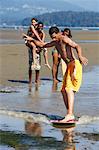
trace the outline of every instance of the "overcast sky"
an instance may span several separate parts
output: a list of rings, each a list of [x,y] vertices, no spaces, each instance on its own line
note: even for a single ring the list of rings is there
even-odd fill
[[[90,9],[90,8],[93,9],[94,8],[95,9],[95,6],[99,10],[99,0],[62,0],[62,1],[67,1],[67,2],[75,3],[78,4],[79,6],[86,7]],[[60,0],[61,1],[61,0]]]
[[[53,0],[53,2],[56,2],[54,3],[56,4],[53,3],[53,5],[59,5],[64,1],[70,3],[74,5],[77,5],[86,9],[95,11],[99,11],[99,0],[56,0],[58,1]],[[12,5],[12,7],[16,6],[16,3],[19,8],[21,4],[25,4],[25,2],[28,6],[31,2],[32,6],[34,3],[35,5],[39,4],[40,1],[40,6],[39,6],[40,8],[41,4],[46,4],[44,3],[51,5],[50,3],[52,2],[51,0],[0,0],[0,3],[1,7],[9,7],[7,6]],[[61,2],[60,3],[59,3],[57,2]]]
[[[69,11],[67,10],[76,11],[94,11],[99,12],[99,0],[0,0],[0,17],[3,18],[8,17],[6,18],[12,17],[17,19],[35,15],[39,15],[47,12],[64,11]],[[19,16],[18,17],[18,18],[15,17]],[[68,3],[65,3],[66,2]]]

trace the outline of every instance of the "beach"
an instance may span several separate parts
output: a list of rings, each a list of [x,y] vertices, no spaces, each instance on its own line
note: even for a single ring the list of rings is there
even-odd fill
[[[37,123],[28,123],[28,121],[23,118],[19,119],[16,111],[15,113],[17,117],[7,115],[7,111],[12,111],[17,110],[21,112],[22,110],[26,111],[37,112],[46,114],[50,115],[54,115],[65,116],[66,112],[62,97],[60,90],[62,82],[58,83],[57,87],[53,90],[52,76],[51,72],[44,64],[44,59],[42,53],[42,65],[40,73],[40,84],[37,91],[34,82],[34,71],[33,74],[33,81],[32,90],[33,91],[29,92],[28,87],[28,52],[27,48],[24,43],[20,30],[4,30],[0,30],[0,92],[0,121],[1,119],[0,128],[0,133],[1,139],[0,148],[2,149],[6,148],[9,150],[26,148],[30,150],[32,149],[37,150],[42,149],[58,150],[74,150],[74,148],[77,150],[98,150],[99,142],[99,31],[87,30],[73,30],[72,32],[73,40],[78,42],[81,46],[83,50],[83,54],[87,57],[89,62],[87,66],[83,68],[83,80],[82,85],[79,92],[75,95],[75,115],[81,117],[80,121],[75,128],[65,129],[58,129],[53,127],[49,124],[47,119],[44,120],[44,116],[40,114],[36,116],[33,114]],[[48,51],[48,56],[50,65],[52,66],[52,47]],[[62,79],[61,65],[60,64],[58,77],[61,81]],[[45,41],[49,41],[48,31],[46,31],[47,36]],[[2,115],[2,110],[5,110],[6,115]],[[16,142],[11,142],[14,136],[15,137],[14,141]],[[9,135],[12,138],[9,139]],[[7,142],[7,138],[10,141]],[[26,30],[23,31],[26,32]],[[40,122],[37,121],[40,120]]]

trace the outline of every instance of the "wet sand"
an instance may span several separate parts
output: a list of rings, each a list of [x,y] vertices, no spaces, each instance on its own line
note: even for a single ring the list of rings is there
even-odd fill
[[[60,91],[61,83],[58,84],[56,91],[52,92],[52,81],[48,80],[41,80],[38,91],[36,89],[34,83],[30,94],[28,91],[28,84],[24,83],[14,82],[10,82],[7,80],[14,80],[19,81],[28,80],[28,52],[23,40],[23,43],[19,44],[0,44],[0,90],[11,91],[13,92],[9,93],[0,93],[0,109],[7,109],[11,110],[15,109],[20,110],[25,110],[37,112],[42,112],[48,114],[53,114],[63,116],[65,115],[66,111],[62,98]],[[83,49],[83,52],[89,60],[89,63],[87,67],[84,67],[83,79],[83,83],[81,87],[80,92],[76,95],[75,100],[75,114],[79,116],[88,116],[92,117],[97,116],[98,118],[99,110],[98,108],[99,104],[99,65],[99,42],[97,43],[80,43]],[[99,133],[99,129],[96,121],[93,125],[93,122],[89,121],[90,123],[83,125],[77,126],[75,130],[74,143],[76,150],[82,150],[86,149],[98,150],[98,142],[97,137]],[[44,146],[49,139],[44,137],[49,137],[52,143],[52,148],[56,149],[55,144],[58,146],[61,145],[60,149],[64,149],[68,147],[62,144],[64,138],[64,141],[68,139],[69,136],[67,135],[63,138],[63,134],[59,129],[54,128],[49,125],[44,124],[42,128],[43,128],[42,136],[41,141],[34,139],[35,146],[33,147],[37,148],[37,141],[39,141],[38,148],[39,149],[43,141],[43,146]],[[24,127],[25,121],[14,119],[16,118],[11,119],[10,117],[4,118],[7,116],[1,116],[1,119],[5,119],[2,121],[4,125],[0,125],[0,129],[6,131],[10,131],[15,130],[11,124],[14,120],[14,124],[17,128],[15,129],[20,132],[19,128],[21,127],[21,132],[24,133]],[[99,40],[99,31],[73,31],[72,33],[75,40]],[[14,40],[21,40],[20,31],[2,31],[0,37],[5,40],[5,39]],[[40,77],[43,78],[51,78],[51,71],[47,69],[44,65],[43,56],[42,57],[42,67]],[[51,48],[48,53],[49,55],[49,61],[52,66]],[[47,143],[47,146],[42,148],[46,149],[51,148],[49,143]],[[62,79],[61,71],[61,67],[60,65],[59,78]],[[11,136],[15,136],[14,132],[10,132]],[[8,122],[4,123],[6,120],[11,120]],[[31,139],[29,139],[30,144],[31,146]],[[33,82],[34,80],[34,72],[33,74]],[[5,128],[7,124],[8,128]],[[47,36],[47,41],[49,38]],[[5,134],[5,132],[1,135]],[[19,122],[19,124],[16,123]]]
[[[28,78],[28,53],[27,48],[24,43],[24,41],[23,40],[23,44],[0,44],[0,66],[0,84],[2,85],[11,84],[6,81],[11,79],[16,80],[27,80]],[[83,54],[86,55],[89,61],[89,62],[88,66],[99,65],[99,42],[97,43],[80,43],[83,49]],[[77,40],[99,40],[99,31],[73,31],[72,33],[74,38],[72,39]],[[13,40],[22,40],[20,31],[9,30],[7,31],[3,30],[5,31],[1,31],[0,36],[1,39],[2,37],[2,40],[7,39],[12,41]],[[45,76],[51,77],[51,71],[44,66],[44,60],[42,56],[42,62],[41,77],[47,77]],[[49,57],[49,62],[52,67],[52,61],[51,50],[53,49],[49,49],[49,53],[48,51]],[[48,35],[47,37],[47,41],[49,39]],[[60,73],[58,74],[61,74],[61,70]],[[26,32],[25,30],[24,32]],[[33,76],[34,78],[34,75]]]

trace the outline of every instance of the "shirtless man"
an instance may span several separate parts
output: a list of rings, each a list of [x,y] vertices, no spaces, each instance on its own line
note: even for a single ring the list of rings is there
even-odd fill
[[[63,123],[73,121],[75,120],[74,113],[74,95],[79,89],[81,84],[82,78],[82,64],[85,65],[87,65],[88,61],[87,58],[83,57],[82,52],[82,50],[80,46],[76,43],[66,36],[62,35],[62,34],[57,27],[51,27],[49,30],[49,34],[53,40],[52,41],[48,43],[44,43],[31,38],[27,36],[26,39],[32,41],[37,45],[43,47],[51,47],[55,46],[55,47],[58,51],[60,53],[61,57],[65,62],[67,66],[67,68],[63,79],[63,83],[61,91],[62,93],[64,102],[67,109],[67,113],[64,119],[59,121]],[[78,55],[78,59],[80,60],[75,59],[74,54],[72,48],[75,49]],[[67,48],[68,45],[68,50]]]

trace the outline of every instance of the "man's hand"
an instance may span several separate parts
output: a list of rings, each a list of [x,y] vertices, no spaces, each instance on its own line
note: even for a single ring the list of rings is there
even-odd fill
[[[44,65],[47,66],[51,71],[51,66],[47,63]]]
[[[43,42],[33,39],[32,37],[28,36],[27,35],[23,33],[24,34],[22,34],[24,39],[31,42],[35,43],[36,46],[42,47],[46,44],[42,41]]]
[[[88,63],[88,59],[85,57],[81,57],[83,56],[79,57],[81,63],[86,66]]]
[[[31,37],[26,35],[27,34],[22,33],[24,34],[22,34],[24,39],[28,41],[32,41],[34,39],[32,38]]]

